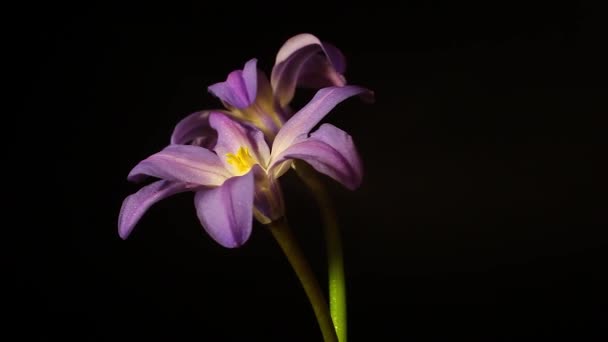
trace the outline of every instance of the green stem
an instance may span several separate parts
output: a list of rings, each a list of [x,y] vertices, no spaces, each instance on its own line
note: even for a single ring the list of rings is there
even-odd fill
[[[327,302],[319,285],[291,230],[287,223],[285,217],[276,221],[271,222],[268,227],[286,256],[302,285],[311,304],[319,325],[325,342],[338,342],[330,314],[328,308]]]
[[[330,312],[339,342],[347,342],[347,318],[346,295],[343,254],[340,233],[335,210],[329,195],[323,183],[315,170],[306,163],[298,161],[296,165],[296,172],[304,182],[311,190],[320,208],[325,230],[328,264],[329,296]]]

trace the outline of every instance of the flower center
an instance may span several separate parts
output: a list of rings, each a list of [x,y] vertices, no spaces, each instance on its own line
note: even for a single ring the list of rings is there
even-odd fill
[[[245,147],[240,147],[236,153],[237,154],[227,153],[226,155],[226,159],[229,164],[232,165],[237,174],[238,175],[242,175],[248,172],[251,168],[251,167],[257,163],[255,159],[250,155],[249,150]]]
[[[264,133],[265,136],[270,138],[272,141],[280,128],[284,123],[281,115],[275,110],[271,101],[266,101],[262,99],[258,98],[258,100],[245,109],[232,109],[232,113],[237,117],[250,122]]]

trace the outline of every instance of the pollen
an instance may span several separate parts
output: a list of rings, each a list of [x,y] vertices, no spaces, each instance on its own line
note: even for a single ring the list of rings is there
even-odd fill
[[[238,175],[242,175],[246,173],[250,170],[252,166],[256,164],[255,159],[250,155],[249,150],[245,147],[240,147],[236,153],[237,154],[227,153],[226,155],[226,159],[229,164],[233,166],[234,169]]]

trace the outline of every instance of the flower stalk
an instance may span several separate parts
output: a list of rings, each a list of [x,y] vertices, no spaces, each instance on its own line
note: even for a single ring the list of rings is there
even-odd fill
[[[347,342],[347,305],[344,264],[342,245],[338,222],[333,204],[327,191],[322,181],[318,176],[314,169],[305,163],[296,162],[295,169],[298,175],[311,191],[320,209],[324,227],[327,253],[328,263],[329,303],[331,315],[339,342]]]
[[[302,285],[311,304],[323,336],[325,342],[338,342],[335,330],[325,297],[313,272],[298,244],[292,231],[284,217],[268,224],[269,229],[290,263]]]

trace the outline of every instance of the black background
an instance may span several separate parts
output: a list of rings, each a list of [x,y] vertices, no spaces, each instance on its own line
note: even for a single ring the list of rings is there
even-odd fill
[[[2,332],[11,340],[64,341],[318,341],[322,338],[302,289],[269,233],[257,223],[250,241],[241,249],[223,249],[203,232],[195,216],[191,194],[177,195],[152,207],[126,242],[118,238],[116,222],[122,199],[139,188],[125,179],[134,164],[166,145],[174,123],[193,111],[221,106],[205,89],[256,56],[262,69],[269,73],[280,45],[295,33],[309,32],[338,46],[348,58],[347,80],[374,90],[378,101],[371,106],[352,98],[342,104],[326,119],[353,134],[365,162],[365,184],[352,193],[328,181],[343,227],[349,295],[350,341],[441,341],[603,340],[607,335],[606,194],[598,184],[607,177],[598,167],[606,153],[602,118],[607,113],[604,11],[587,3],[535,5],[506,2],[502,5],[413,2],[393,6],[374,1],[360,4],[295,2],[287,4],[225,3],[118,5],[26,5],[6,11],[7,73],[16,78],[8,82],[15,105],[4,117],[9,157],[6,182],[10,191],[2,253],[5,266]],[[293,173],[282,178],[289,218],[322,283],[325,269],[322,233],[316,206]],[[303,90],[295,101],[301,105],[312,93]]]

